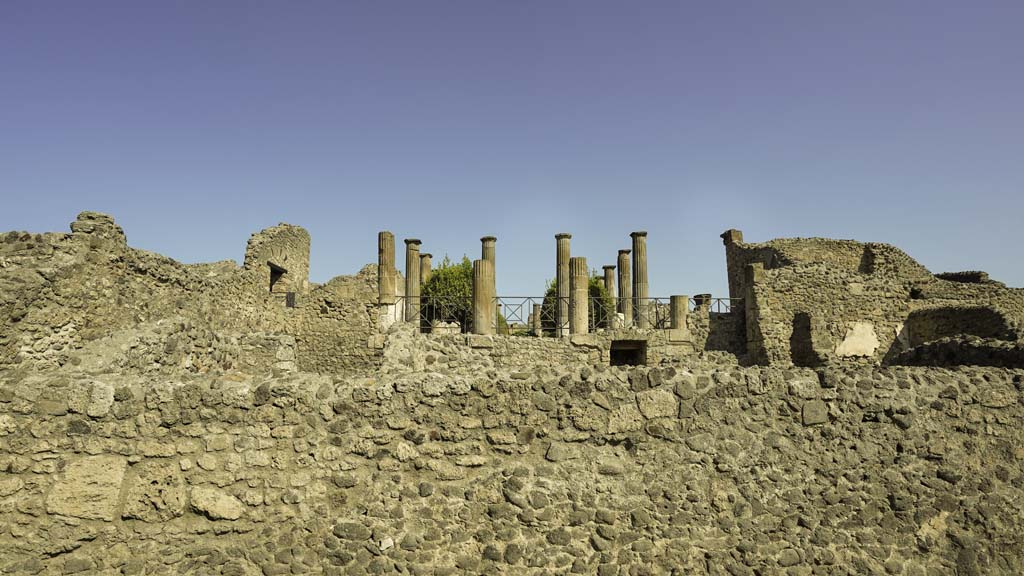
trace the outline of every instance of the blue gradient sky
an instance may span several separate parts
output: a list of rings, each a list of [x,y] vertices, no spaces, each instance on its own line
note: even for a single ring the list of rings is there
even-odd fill
[[[302,225],[312,233],[312,280],[321,282],[375,260],[377,230],[423,239],[425,252],[479,257],[479,236],[497,235],[500,294],[539,294],[553,274],[556,232],[572,232],[574,254],[587,256],[591,268],[612,263],[633,229],[648,229],[651,295],[726,291],[721,231],[740,227],[749,242],[785,236],[826,236],[895,243],[934,271],[982,269],[1015,286],[1024,285],[1020,252],[1024,207],[1024,1],[660,2],[553,1],[51,2],[4,0],[0,10],[0,229],[65,230],[79,210],[112,212],[133,245],[191,262],[241,258],[249,233],[281,221]]]

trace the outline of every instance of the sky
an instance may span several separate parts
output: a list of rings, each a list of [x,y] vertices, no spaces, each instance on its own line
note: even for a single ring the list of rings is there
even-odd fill
[[[571,232],[573,256],[586,256],[591,269],[615,263],[617,249],[630,247],[630,231],[647,230],[650,296],[704,293],[727,296],[722,231],[741,228],[747,241],[816,236],[894,243],[933,271],[982,270],[1013,286],[1024,286],[1021,246],[1024,211],[1024,1],[735,1],[473,0],[246,2],[1,0],[0,22],[0,230],[65,231],[80,210],[114,214],[132,245],[190,263],[242,258],[249,234],[282,221],[303,226],[312,234],[311,281],[322,282],[376,261],[376,232],[392,230],[403,263],[402,238],[417,237],[435,258],[480,258],[480,236],[496,235],[499,295],[540,295],[555,272],[555,233]]]

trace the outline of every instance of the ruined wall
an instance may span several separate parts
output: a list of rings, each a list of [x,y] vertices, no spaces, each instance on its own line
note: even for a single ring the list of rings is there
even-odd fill
[[[747,322],[748,360],[759,363],[788,364],[819,364],[838,359],[879,361],[891,359],[908,348],[932,339],[961,334],[970,334],[1014,340],[1020,338],[1024,307],[1024,292],[992,281],[968,283],[937,278],[899,249],[883,244],[814,238],[781,239],[759,244],[745,244],[739,232],[724,233],[731,291],[738,290],[745,301],[740,308]],[[944,307],[948,312],[923,312]],[[764,267],[752,272],[751,264]]]
[[[122,229],[107,215],[85,212],[72,225],[72,234],[33,234],[14,232],[0,236],[0,319],[4,320],[0,335],[0,366],[28,365],[53,367],[90,358],[89,347],[126,346],[122,366],[137,369],[174,366],[197,370],[246,366],[252,370],[269,370],[279,363],[297,363],[303,370],[324,371],[358,367],[369,369],[379,364],[379,351],[371,346],[370,337],[376,333],[376,312],[370,305],[376,301],[376,280],[366,268],[359,275],[339,277],[297,297],[297,308],[287,308],[283,293],[270,293],[270,262],[288,267],[288,290],[308,287],[309,235],[301,228],[283,224],[253,235],[247,246],[245,268],[230,261],[207,264],[185,265],[163,256],[128,247]],[[294,351],[280,341],[288,335],[295,338]],[[248,338],[255,334],[270,339],[254,343]]]
[[[369,370],[379,366],[381,353],[374,341],[379,329],[377,265],[367,265],[356,276],[340,276],[312,290],[288,319],[284,331],[295,336],[297,343],[298,363],[303,370],[324,373],[358,369]]]
[[[257,278],[270,291],[277,294],[292,292],[301,294],[309,291],[309,269],[310,237],[307,231],[300,227],[282,223],[253,234],[247,244],[243,265],[245,269],[259,272]]]
[[[837,574],[1020,573],[1024,568],[1024,499],[1021,371],[989,369],[901,369],[824,371],[723,367],[614,368],[541,362],[454,375],[440,368],[372,375],[250,377],[236,373],[149,380],[114,373],[90,374],[65,370],[41,374],[0,373],[0,571],[16,574],[353,574],[376,573],[641,574],[673,570],[691,574],[809,572]]]

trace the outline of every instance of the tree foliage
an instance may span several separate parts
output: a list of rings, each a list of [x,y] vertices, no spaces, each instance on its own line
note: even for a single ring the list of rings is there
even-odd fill
[[[588,313],[589,325],[591,329],[600,328],[611,329],[616,312],[616,304],[604,285],[603,276],[592,272],[588,285]],[[542,305],[542,329],[546,332],[555,333],[555,306],[557,299],[555,281],[551,280],[548,284]],[[563,321],[568,323],[568,318]]]

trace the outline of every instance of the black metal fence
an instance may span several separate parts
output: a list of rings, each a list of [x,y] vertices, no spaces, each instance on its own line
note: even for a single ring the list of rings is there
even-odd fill
[[[500,296],[495,298],[492,328],[496,334],[510,335],[557,336],[570,330],[569,298],[528,296]],[[616,298],[588,297],[588,326],[590,331],[635,326],[658,330],[671,329],[671,299],[663,297],[632,299],[633,319],[620,318],[617,309],[621,302]],[[464,297],[419,297],[397,296],[395,303],[404,318],[409,310],[416,316],[421,332],[455,332],[468,333],[473,331],[473,318],[471,300]],[[738,299],[697,296],[688,300],[690,310],[699,312],[702,308],[715,313],[731,313],[738,303]],[[565,317],[559,318],[559,304],[564,305]]]

